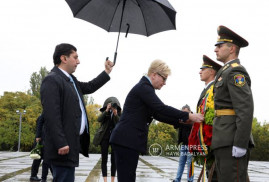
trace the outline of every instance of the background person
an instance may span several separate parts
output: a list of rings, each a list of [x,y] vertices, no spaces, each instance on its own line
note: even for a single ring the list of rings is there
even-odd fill
[[[98,122],[102,123],[101,124],[102,129],[103,133],[99,138],[101,147],[102,164],[101,165],[102,170],[102,174],[104,181],[105,182],[107,182],[107,166],[109,145],[109,140],[112,132],[118,121],[121,114],[121,109],[120,104],[117,98],[113,97],[109,97],[105,102],[103,106],[104,107],[99,110],[103,113],[98,117]],[[116,167],[114,155],[114,151],[111,147],[111,159],[110,157],[111,163],[111,182],[114,182],[116,173]]]
[[[38,141],[40,145],[44,145],[43,146],[41,149],[41,158],[39,159],[33,160],[31,171],[31,174],[30,181],[38,181],[45,182],[47,181],[48,169],[50,168],[51,173],[53,173],[50,164],[44,161],[44,151],[45,139],[44,122],[45,122],[44,118],[43,113],[37,118],[36,125],[36,129],[35,146]],[[41,179],[37,177],[37,175],[39,168],[40,164],[43,159],[42,166],[42,172]]]
[[[178,130],[178,143],[180,147],[180,150],[179,163],[176,178],[172,181],[175,182],[180,182],[182,177],[186,162],[187,164],[187,178],[188,182],[192,182],[194,177],[190,170],[191,169],[192,159],[192,155],[193,154],[189,153],[188,146],[188,138],[190,134],[192,126],[192,124],[180,124]],[[190,113],[191,113],[191,110],[189,106],[187,105],[186,105],[182,107],[182,111],[184,111]]]
[[[214,85],[214,100],[216,113],[213,125],[212,148],[214,150],[218,179],[219,182],[234,181],[247,181],[247,175],[248,163],[250,155],[249,147],[253,144],[251,133],[254,106],[253,101],[250,76],[246,70],[240,63],[238,57],[240,48],[248,46],[248,42],[243,38],[231,30],[224,26],[218,26],[218,36],[215,51],[218,61],[224,63],[224,66],[218,71]]]
[[[32,164],[31,171],[30,181],[41,181],[41,179],[37,176],[40,164],[42,160],[43,156],[43,149],[42,147],[41,154],[41,158],[39,159],[34,159]],[[42,115],[41,115],[39,116],[38,117],[36,121],[36,134],[34,142],[34,146],[36,146],[37,142],[39,142],[39,140],[41,145],[41,140],[40,134],[41,132],[39,131],[37,131],[41,129],[40,125],[41,121],[43,123],[42,119]]]
[[[75,179],[75,169],[79,164],[79,153],[81,153],[88,158],[89,138],[89,134],[88,121],[85,107],[82,96],[85,94],[89,94],[94,92],[104,85],[110,78],[108,74],[111,72],[113,64],[111,61],[105,61],[105,71],[89,82],[79,82],[73,74],[80,63],[78,58],[77,49],[71,44],[62,43],[56,46],[53,58],[55,67],[51,71],[44,79],[41,86],[41,100],[45,121],[46,132],[45,159],[51,163],[53,170],[53,180],[59,182],[73,182]]]
[[[142,77],[140,81],[131,89],[126,98],[122,114],[119,121],[113,131],[110,140],[115,154],[118,182],[134,182],[136,178],[136,171],[139,155],[140,153],[145,154],[147,151],[147,139],[149,126],[153,118],[166,123],[177,125],[181,121],[185,122],[188,120],[200,122],[204,119],[201,114],[193,114],[181,111],[166,105],[159,99],[155,92],[155,88],[159,90],[166,84],[167,77],[171,72],[166,63],[160,60],[154,60],[151,64],[148,70],[148,74]]]

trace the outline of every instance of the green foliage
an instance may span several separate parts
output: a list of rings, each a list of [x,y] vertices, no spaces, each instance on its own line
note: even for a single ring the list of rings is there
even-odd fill
[[[255,145],[254,149],[251,150],[251,160],[264,161],[269,161],[269,123],[266,122],[265,121],[263,125],[257,121],[257,117],[253,119],[252,130],[252,134],[254,139]]]
[[[86,106],[87,104],[88,106],[88,95],[83,95],[83,100]]]
[[[5,92],[3,96],[1,96],[0,101],[0,150],[17,150],[18,142],[19,124],[19,120],[20,116],[16,112],[18,109],[22,113],[24,109],[27,113],[22,115],[21,143],[21,151],[27,151],[31,150],[35,135],[36,120],[41,112],[41,105],[39,99],[34,96],[21,92]]]
[[[205,113],[205,123],[209,125],[213,125],[213,121],[215,116],[214,109],[210,108],[207,108],[207,111]]]
[[[17,149],[18,141],[18,132],[19,128],[18,121],[7,120],[3,122],[2,120],[0,123],[0,150],[9,150],[13,151]]]
[[[40,99],[40,88],[42,81],[49,72],[46,68],[47,67],[41,67],[38,73],[36,72],[32,73],[31,77],[30,78],[30,94],[35,96]]]
[[[38,141],[35,147],[31,150],[30,154],[38,154],[40,156],[41,155],[41,151],[43,147],[44,146],[40,144],[39,141]]]
[[[206,160],[206,165],[209,166],[210,169],[215,159],[212,151],[210,151],[206,157],[205,156]],[[193,155],[195,163],[200,166],[203,166],[205,161],[204,158],[201,157],[200,154],[196,154],[198,155]],[[212,149],[208,149],[210,150]]]
[[[150,146],[154,144],[158,144],[161,145],[162,149],[164,150],[163,155],[173,152],[178,152],[177,139],[177,130],[171,125],[160,122],[158,122],[154,121],[150,126],[149,128],[148,141],[148,150]]]
[[[100,153],[100,146],[97,146],[97,147],[92,144],[93,143],[93,139],[95,134],[97,130],[100,126],[100,124],[97,120],[97,119],[100,113],[101,114],[99,110],[101,107],[101,105],[95,104],[90,104],[89,106],[88,104],[86,108],[89,121],[90,129],[90,147],[89,152],[92,153]]]

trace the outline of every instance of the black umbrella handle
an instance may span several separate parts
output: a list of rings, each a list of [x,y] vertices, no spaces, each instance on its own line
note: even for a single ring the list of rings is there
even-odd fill
[[[117,56],[117,52],[119,40],[121,27],[122,26],[122,22],[124,10],[126,2],[126,0],[123,0],[122,12],[121,13],[120,24],[118,33],[118,37],[117,41],[116,50],[114,56],[114,61],[113,62],[115,67]]]
[[[130,24],[127,23],[126,26],[127,24],[127,28],[125,37],[127,38],[128,32],[129,32]]]
[[[115,52],[114,55],[114,59],[113,64],[114,62],[113,66],[115,66],[117,57],[117,52]]]
[[[115,66],[117,57],[117,52],[115,52],[114,57],[113,64],[114,62],[113,66]],[[109,57],[106,57],[106,61],[110,60],[109,59]]]

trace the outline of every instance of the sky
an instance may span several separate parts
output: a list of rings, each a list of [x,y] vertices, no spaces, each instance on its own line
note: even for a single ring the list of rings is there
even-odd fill
[[[269,63],[268,59],[269,25],[268,19],[269,15],[269,0],[227,0],[223,1],[215,0],[169,0],[171,4],[177,12],[176,17],[176,30],[162,32],[148,37],[132,34],[125,38],[125,34],[121,34],[118,50],[117,63],[110,75],[111,79],[106,85],[91,95],[96,103],[102,105],[106,98],[113,96],[117,97],[122,106],[129,91],[141,78],[146,72],[151,62],[155,59],[160,59],[166,62],[172,71],[164,87],[156,92],[162,101],[166,104],[180,109],[183,105],[188,104],[194,112],[200,94],[204,87],[204,82],[200,81],[199,71],[202,64],[202,56],[206,55],[216,61],[216,56],[214,52],[217,35],[217,26],[222,25],[226,26],[248,40],[249,46],[241,49],[239,57],[241,63],[247,70],[251,78],[254,103],[254,115],[260,122],[269,121],[268,107],[269,99],[268,74]],[[117,37],[117,33],[110,33],[88,22],[73,17],[71,10],[64,0],[10,0],[1,2],[0,11],[0,63],[1,67],[0,76],[0,97],[7,91],[12,92],[19,91],[26,92],[30,87],[29,79],[33,72],[38,72],[42,66],[50,70],[54,67],[52,57],[56,45],[60,43],[71,43],[77,47],[80,63],[74,75],[81,81],[89,81],[95,77],[104,70],[104,64],[106,57],[113,59]]]

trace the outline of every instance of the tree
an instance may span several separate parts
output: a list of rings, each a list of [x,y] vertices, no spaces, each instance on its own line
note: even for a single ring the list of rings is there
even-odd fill
[[[83,100],[86,106],[87,105],[91,103],[88,103],[88,95],[83,95]]]
[[[91,95],[89,102],[88,100],[88,96],[87,98],[88,104],[94,104],[94,99]]]
[[[93,145],[92,144],[93,139],[95,134],[97,130],[100,126],[100,124],[97,120],[98,117],[100,113],[99,109],[101,108],[101,105],[95,104],[94,103],[86,106],[87,113],[89,122],[90,132],[90,144],[91,142],[90,149],[90,153],[100,153],[100,147],[97,147]]]
[[[255,146],[252,150],[251,153],[251,160],[265,161],[269,161],[269,123],[265,122],[262,126],[258,121],[257,118],[255,118],[253,119],[252,128],[252,132],[254,140]]]
[[[22,118],[21,150],[25,151],[29,151],[32,146],[35,134],[36,120],[38,116],[41,112],[41,106],[40,101],[37,97],[21,92],[5,92],[3,96],[0,99],[0,150],[17,150],[18,140],[19,119],[19,115],[16,114],[16,109],[21,111],[26,110],[27,112]]]
[[[153,144],[157,144],[161,145],[162,148],[164,153],[162,154],[165,155],[170,152],[178,152],[177,147],[177,130],[171,125],[160,122],[153,121],[149,128],[148,141],[148,148]],[[165,149],[169,148],[168,149],[168,150]]]
[[[49,72],[46,68],[47,67],[41,67],[39,73],[36,72],[32,73],[32,74],[30,78],[30,94],[35,96],[40,99],[40,88],[42,81]]]
[[[18,150],[17,145],[18,147],[18,139],[19,127],[18,122],[20,120],[8,120],[4,122],[0,122],[0,150],[18,151],[16,150]],[[25,123],[25,119],[22,119],[21,139],[20,144],[21,142],[21,150],[26,151],[28,151],[32,149],[33,142],[35,135],[35,133],[33,129],[26,121]]]

